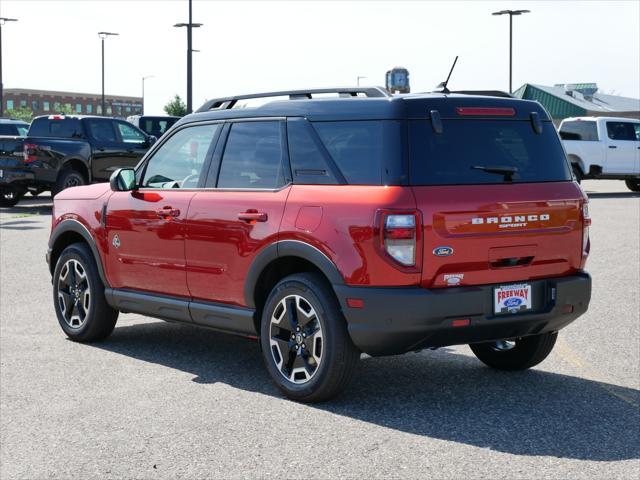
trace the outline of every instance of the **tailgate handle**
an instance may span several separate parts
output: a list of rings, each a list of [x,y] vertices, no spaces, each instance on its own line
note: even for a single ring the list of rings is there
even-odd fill
[[[528,265],[533,261],[534,256],[526,256],[522,257],[512,257],[497,259],[490,262],[492,268],[500,268],[515,267]]]

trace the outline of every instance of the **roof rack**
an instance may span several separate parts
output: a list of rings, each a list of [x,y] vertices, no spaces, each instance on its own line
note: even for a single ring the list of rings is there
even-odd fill
[[[217,109],[224,110],[233,108],[239,100],[275,97],[284,96],[288,96],[290,100],[308,99],[312,99],[314,95],[332,93],[336,93],[343,97],[355,97],[359,94],[363,94],[368,97],[391,97],[392,95],[382,87],[347,87],[343,88],[328,88],[297,90],[292,90],[233,96],[220,98],[209,100],[196,111],[203,112]]]

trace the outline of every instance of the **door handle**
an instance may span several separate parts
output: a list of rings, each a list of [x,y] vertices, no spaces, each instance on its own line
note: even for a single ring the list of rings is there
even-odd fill
[[[165,219],[166,220],[171,220],[171,219],[179,216],[180,215],[180,211],[179,209],[175,209],[171,207],[164,207],[164,208],[156,210],[156,212],[160,217]]]
[[[245,212],[238,213],[238,219],[250,223],[261,222],[265,222],[269,219],[267,213],[263,212],[259,212],[256,210],[249,210]]]
[[[618,146],[610,145],[608,148],[612,149],[616,149],[617,147]]]

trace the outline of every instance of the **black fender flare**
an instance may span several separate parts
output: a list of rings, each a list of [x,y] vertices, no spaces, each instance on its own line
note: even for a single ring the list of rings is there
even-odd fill
[[[332,285],[344,285],[344,279],[334,263],[323,253],[318,249],[307,243],[295,240],[283,240],[269,245],[260,251],[252,263],[247,273],[243,292],[246,305],[251,308],[255,308],[254,294],[256,286],[260,276],[264,270],[270,263],[278,258],[285,257],[299,257],[315,265],[327,278]]]
[[[100,256],[93,237],[87,228],[83,224],[76,220],[72,219],[66,219],[58,224],[51,233],[48,245],[47,260],[50,272],[52,275],[56,265],[52,261],[52,253],[62,235],[69,232],[73,232],[82,236],[88,245],[94,257],[98,270],[101,279],[106,288],[110,288],[106,277]]]

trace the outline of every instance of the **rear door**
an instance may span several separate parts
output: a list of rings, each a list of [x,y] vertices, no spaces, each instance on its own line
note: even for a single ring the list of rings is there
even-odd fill
[[[638,147],[639,143],[636,136],[636,131],[632,122],[618,121],[606,121],[607,145],[607,167],[605,173],[618,174],[630,174],[637,172],[636,165],[638,153]]]
[[[111,285],[115,288],[133,289],[174,296],[188,297],[185,266],[185,238],[187,211],[193,197],[204,182],[204,174],[220,127],[216,125],[197,125],[183,128],[177,131],[161,145],[137,172],[139,188],[130,192],[115,192],[110,198],[107,206],[106,227],[108,238],[108,251],[107,270]]]
[[[567,163],[552,122],[542,122],[542,132],[536,133],[531,122],[526,120],[481,118],[476,119],[453,118],[442,120],[442,132],[437,134],[428,120],[410,120],[409,125],[410,159],[410,179],[424,223],[424,247],[422,281],[424,288],[511,282],[566,275],[576,272],[581,266],[582,229],[581,210],[584,197],[578,186],[572,182]]]
[[[249,267],[260,249],[276,240],[291,182],[287,153],[284,121],[275,120],[234,122],[225,126],[226,142],[220,141],[221,148],[212,162],[206,189],[195,194],[190,206],[187,222],[186,256],[187,260],[187,277],[190,294],[196,299],[244,306],[243,290]]]

